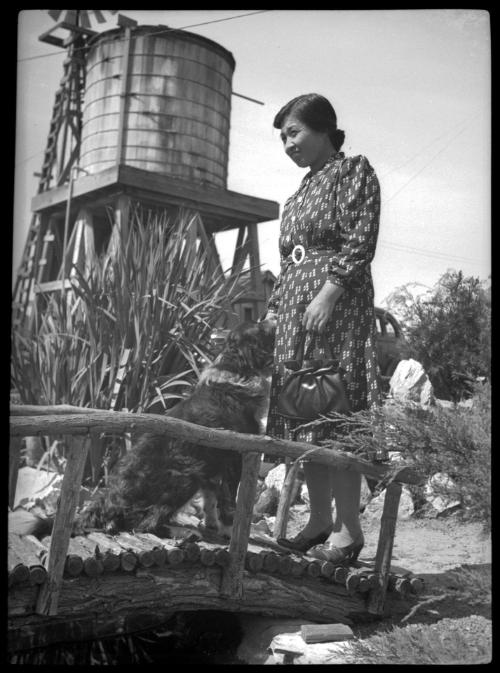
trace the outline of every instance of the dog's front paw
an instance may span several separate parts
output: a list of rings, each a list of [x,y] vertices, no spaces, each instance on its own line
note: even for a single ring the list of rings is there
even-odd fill
[[[220,523],[217,532],[221,537],[231,538],[233,526],[231,525]]]

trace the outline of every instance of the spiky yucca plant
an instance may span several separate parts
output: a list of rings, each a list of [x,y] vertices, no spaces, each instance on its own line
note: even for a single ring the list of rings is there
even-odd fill
[[[47,297],[46,309],[37,312],[32,332],[12,334],[12,382],[23,403],[48,404],[68,404],[98,408],[110,408],[114,385],[125,353],[129,354],[118,407],[140,412],[157,402],[180,396],[182,386],[189,386],[198,374],[201,363],[210,360],[209,336],[214,326],[224,320],[236,291],[236,278],[209,271],[207,251],[196,245],[196,236],[192,236],[199,215],[183,211],[172,221],[165,212],[156,215],[136,207],[128,235],[114,239],[113,252],[95,259],[87,277],[74,267],[72,279],[73,296],[70,301],[59,292]]]

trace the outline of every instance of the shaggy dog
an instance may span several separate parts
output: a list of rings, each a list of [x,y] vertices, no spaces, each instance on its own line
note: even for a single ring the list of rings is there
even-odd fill
[[[143,434],[120,461],[111,477],[107,488],[102,490],[86,504],[76,518],[74,530],[79,532],[91,528],[103,529],[110,533],[121,531],[151,532],[161,535],[168,534],[168,524],[175,512],[183,506],[200,490],[204,497],[204,525],[206,529],[224,535],[230,535],[237,490],[241,474],[241,454],[228,450],[201,447],[188,441],[155,434]],[[191,395],[166,412],[167,416],[209,427],[256,434],[262,431],[261,423],[266,411],[269,388],[268,378],[274,343],[274,327],[269,321],[243,323],[229,333],[222,350],[215,362],[204,370]],[[47,521],[38,521],[38,527],[28,532],[46,531]]]

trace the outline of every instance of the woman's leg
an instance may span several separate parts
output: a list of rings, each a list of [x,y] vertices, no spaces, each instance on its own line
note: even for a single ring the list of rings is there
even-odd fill
[[[304,471],[306,483],[308,489],[310,505],[310,515],[308,523],[301,532],[305,537],[312,538],[324,531],[331,529],[333,524],[332,515],[332,492],[331,469],[318,463],[306,462],[304,465]]]
[[[333,494],[335,498],[336,510],[336,515],[333,527],[333,531],[329,537],[328,542],[338,547],[344,547],[350,544],[360,537],[362,533],[359,516],[361,485],[361,474],[357,472],[344,470],[331,470],[331,485]]]

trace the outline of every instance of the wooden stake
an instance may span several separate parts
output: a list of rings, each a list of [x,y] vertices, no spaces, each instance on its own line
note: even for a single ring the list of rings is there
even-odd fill
[[[236,508],[231,539],[229,547],[230,561],[227,567],[223,571],[221,587],[221,594],[235,598],[241,597],[243,589],[242,584],[242,579],[255,500],[261,459],[261,453],[252,452],[243,455],[241,480],[239,485]]]
[[[398,510],[402,487],[401,483],[393,481],[387,486],[385,497],[383,510],[380,527],[379,537],[374,570],[378,574],[379,586],[371,590],[368,602],[368,611],[372,614],[382,614],[383,611],[389,576]]]
[[[47,563],[48,581],[41,588],[38,596],[35,610],[37,614],[46,615],[57,615],[58,601],[63,577],[64,569],[75,512],[79,497],[83,473],[88,451],[89,437],[72,437],[67,456],[67,462],[61,486],[60,501],[55,517]]]

